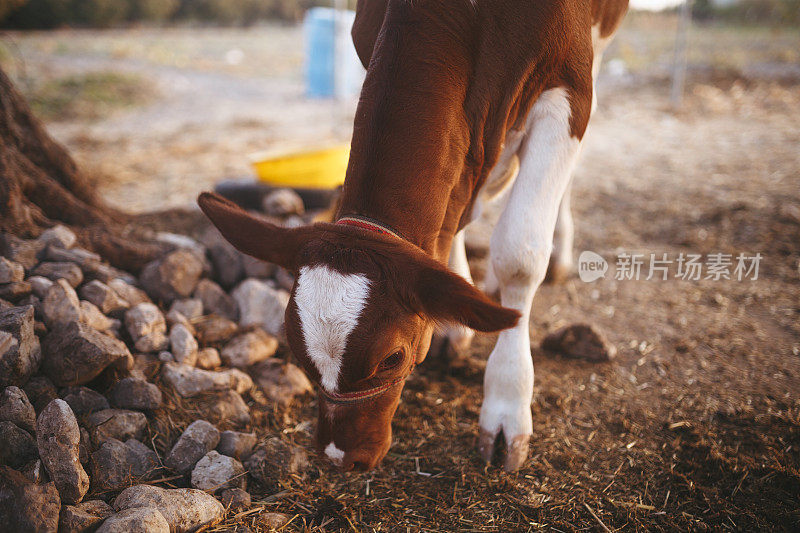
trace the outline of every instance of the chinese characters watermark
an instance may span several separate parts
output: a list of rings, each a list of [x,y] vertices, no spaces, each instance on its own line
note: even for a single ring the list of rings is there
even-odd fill
[[[613,268],[613,279],[620,281],[663,280],[673,279],[688,281],[710,280],[714,281],[727,280],[743,281],[747,280],[754,281],[758,279],[760,264],[763,256],[759,253],[752,254],[744,253],[735,254],[723,253],[695,254],[682,252],[677,254],[659,253],[633,253],[621,252],[616,256]],[[610,268],[609,262],[597,253],[590,251],[585,251],[580,254],[578,261],[578,275],[583,282],[591,282],[605,277]]]

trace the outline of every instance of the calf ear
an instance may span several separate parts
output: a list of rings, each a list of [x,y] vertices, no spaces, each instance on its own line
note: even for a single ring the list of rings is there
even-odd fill
[[[515,326],[520,316],[519,311],[501,306],[489,299],[486,295],[460,276],[447,270],[441,265],[425,267],[418,272],[414,285],[415,298],[423,313],[434,321],[442,323],[458,323],[481,332],[495,332]]]
[[[261,218],[251,215],[237,205],[217,194],[204,192],[198,198],[198,204],[202,210],[230,243],[239,250],[244,253],[265,261],[276,264],[290,270],[296,270],[299,251],[309,240],[313,231],[312,227],[304,227],[288,229],[272,224]]]

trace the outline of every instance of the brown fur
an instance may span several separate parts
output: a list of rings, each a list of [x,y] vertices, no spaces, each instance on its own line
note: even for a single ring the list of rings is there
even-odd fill
[[[627,6],[627,0],[556,0],[541,2],[470,0],[359,0],[353,36],[359,56],[368,69],[355,119],[351,153],[338,216],[359,215],[380,221],[405,237],[407,242],[354,227],[323,224],[288,230],[254,218],[214,195],[200,195],[199,204],[224,234],[241,251],[296,271],[302,266],[322,263],[343,273],[362,273],[371,279],[371,294],[357,326],[348,339],[338,386],[340,392],[361,391],[403,376],[425,357],[436,322],[456,322],[481,331],[497,331],[514,325],[519,314],[496,304],[444,266],[456,231],[464,225],[476,195],[498,158],[508,130],[522,128],[531,106],[544,90],[565,86],[571,103],[571,134],[580,139],[588,123],[592,96],[592,24],[599,24],[601,36],[614,30]],[[379,397],[356,405],[332,405],[320,396],[318,440],[321,445],[332,441],[345,452],[343,468],[372,468],[385,454],[391,442],[391,419],[400,400],[401,383]],[[320,377],[307,354],[293,297],[286,312],[286,332],[290,346],[312,380]],[[381,362],[398,350],[404,354],[400,363],[387,369]]]

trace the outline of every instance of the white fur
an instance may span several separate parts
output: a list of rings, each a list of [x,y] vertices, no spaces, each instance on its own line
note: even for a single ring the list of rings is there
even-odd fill
[[[333,442],[330,442],[324,450],[325,455],[336,465],[341,465],[345,452],[337,447]]]
[[[295,299],[308,354],[320,373],[320,385],[331,393],[336,391],[344,353],[348,337],[356,326],[369,294],[370,282],[366,276],[359,274],[341,274],[324,265],[310,267],[302,267],[298,278]]]
[[[571,270],[573,266],[574,224],[571,209],[571,182],[567,187],[560,204],[554,235],[554,247],[551,261],[558,265],[563,269],[567,271]]]
[[[491,268],[500,288],[502,305],[519,310],[522,314],[517,326],[501,333],[488,361],[484,379],[485,398],[481,409],[480,426],[486,432],[495,435],[502,430],[507,442],[532,433],[530,404],[532,400],[534,372],[530,348],[529,323],[533,296],[546,274],[559,207],[570,180],[570,176],[579,151],[580,142],[571,135],[569,122],[571,113],[567,92],[563,87],[545,91],[535,103],[529,114],[527,133],[519,149],[520,170],[491,238],[490,255]]]
[[[456,234],[453,241],[449,258],[449,266],[452,271],[458,274],[471,283],[473,283],[466,254],[465,243],[465,233],[463,229]],[[474,335],[474,331],[464,326],[458,325],[452,325],[447,328],[446,335],[452,346],[458,352],[465,350],[468,348]]]
[[[593,54],[592,75],[594,83],[593,85],[592,104],[591,109],[593,113],[597,106],[596,92],[593,86],[596,84],[604,53],[611,40],[611,35],[604,38],[600,36],[600,25],[598,24],[593,26],[591,31],[592,37]]]

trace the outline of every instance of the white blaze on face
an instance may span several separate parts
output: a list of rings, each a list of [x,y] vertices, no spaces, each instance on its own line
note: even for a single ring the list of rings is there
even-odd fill
[[[321,386],[331,392],[335,392],[348,337],[357,324],[369,293],[369,278],[360,274],[341,274],[324,265],[310,267],[302,267],[298,278],[295,299],[308,355],[320,373]]]

